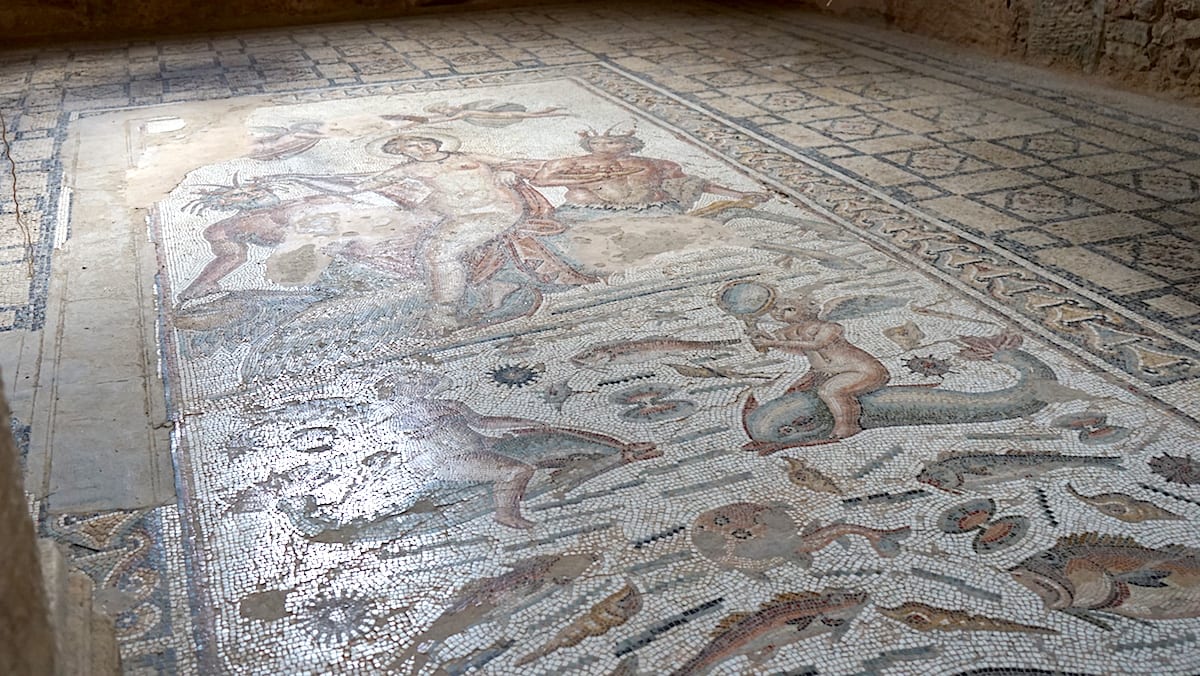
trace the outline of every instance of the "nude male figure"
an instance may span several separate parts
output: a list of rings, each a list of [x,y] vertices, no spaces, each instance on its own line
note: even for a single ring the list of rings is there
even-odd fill
[[[841,324],[819,319],[815,308],[804,299],[781,298],[771,312],[772,318],[787,325],[773,333],[757,332],[751,336],[751,344],[757,348],[773,348],[795,354],[801,354],[809,360],[810,370],[788,389],[788,393],[815,389],[817,397],[826,405],[835,421],[830,440],[847,438],[862,431],[860,420],[862,410],[858,396],[882,388],[891,378],[885,366],[872,355],[848,342]]]
[[[409,160],[356,185],[356,189],[374,191],[407,208],[419,208],[439,215],[443,219],[431,230],[422,252],[429,277],[434,323],[452,329],[458,304],[466,293],[468,284],[468,256],[521,221],[524,215],[523,201],[514,188],[519,180],[517,174],[505,167],[507,161],[503,159],[444,150],[441,140],[413,135],[395,137],[381,146],[384,153],[406,156]]]
[[[683,212],[693,205],[680,203],[680,195],[690,191],[683,189],[686,182],[699,182],[691,189],[739,199],[749,199],[756,202],[765,201],[769,196],[765,194],[743,192],[691,177],[674,161],[635,155],[645,144],[633,134],[595,134],[581,133],[581,147],[589,154],[548,161],[536,173],[530,182],[537,187],[567,187],[562,209],[587,208],[614,210],[634,209],[644,211],[649,215],[663,215]]]

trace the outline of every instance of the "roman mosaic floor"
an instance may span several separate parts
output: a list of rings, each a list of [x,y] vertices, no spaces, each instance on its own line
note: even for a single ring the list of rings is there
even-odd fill
[[[128,674],[1192,674],[1200,665],[1200,114],[931,46],[925,41],[783,10],[753,12],[701,3],[661,9],[580,4],[193,38],[0,53],[0,97],[19,198],[0,196],[0,353],[40,526],[98,581],[98,603],[115,617]]]

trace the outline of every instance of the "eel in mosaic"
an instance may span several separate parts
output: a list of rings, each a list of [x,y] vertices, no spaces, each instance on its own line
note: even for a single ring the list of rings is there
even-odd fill
[[[1072,484],[1067,484],[1066,488],[1069,493],[1079,500],[1093,507],[1100,512],[1113,518],[1129,523],[1138,523],[1150,520],[1183,520],[1183,517],[1160,507],[1152,502],[1137,499],[1123,493],[1111,492],[1089,496],[1079,493]]]
[[[907,602],[893,608],[877,607],[877,611],[886,617],[900,622],[917,631],[943,631],[947,632],[964,631],[1016,632],[1042,634],[1058,634],[1058,630],[956,610],[937,607],[918,602]]]
[[[551,640],[537,650],[517,660],[514,664],[519,667],[533,662],[546,656],[555,651],[576,645],[590,637],[603,635],[612,629],[625,623],[641,610],[643,604],[641,592],[630,583],[597,603],[585,614],[570,623],[556,634]]]
[[[968,348],[960,355],[968,359],[980,360],[989,359],[1017,370],[1017,381],[1008,387],[988,392],[967,392],[920,386],[892,385],[858,394],[861,411],[858,422],[861,429],[901,426],[990,422],[1028,416],[1044,408],[1049,403],[1038,395],[1035,382],[1056,380],[1052,369],[1040,359],[1019,348],[1022,339],[1010,333],[991,338],[959,337]],[[844,435],[835,435],[835,419],[829,408],[816,391],[803,387],[762,403],[752,395],[747,399],[742,412],[743,427],[750,440],[743,448],[763,455],[789,448],[831,442]]]
[[[755,611],[735,613],[724,618],[714,630],[711,641],[697,654],[673,672],[671,676],[688,676],[706,673],[720,663],[737,656],[746,655],[758,664],[769,658],[777,647],[825,632],[848,628],[847,622],[861,610],[867,599],[867,592],[838,589],[829,589],[822,592],[783,593],[764,603]]]
[[[413,660],[412,674],[417,674],[431,659],[431,651],[447,639],[485,620],[493,613],[535,593],[550,585],[562,586],[576,580],[600,559],[597,555],[589,553],[565,553],[537,556],[510,564],[510,571],[496,576],[476,579],[462,586],[450,604],[430,626],[415,636],[408,648],[398,655],[390,667],[397,670],[409,660]]]
[[[1047,472],[1067,468],[1093,467],[1122,470],[1121,458],[1113,456],[1078,456],[1049,452],[1039,452],[1011,450],[1005,453],[941,453],[935,461],[926,464],[917,477],[918,481],[951,493],[957,493],[961,489],[1040,476]]]
[[[802,532],[787,511],[788,506],[781,503],[766,504],[740,502],[721,506],[701,514],[692,522],[691,541],[700,554],[724,567],[738,569],[750,575],[757,575],[784,562],[790,562],[807,568],[812,562],[812,554],[849,535],[861,536],[867,540],[879,556],[887,558],[899,554],[899,542],[910,533],[909,527],[887,530],[846,523],[834,523],[822,527],[813,522]]]
[[[1112,628],[1092,614],[1099,612],[1149,620],[1159,620],[1200,617],[1200,550],[1178,545],[1170,545],[1156,548],[1146,547],[1129,537],[1094,533],[1083,533],[1060,537],[1053,547],[1028,558],[1009,570],[1014,579],[1040,596],[1046,608],[1065,612],[1107,629]]]
[[[685,340],[659,336],[634,340],[624,340],[599,344],[588,348],[571,357],[570,361],[578,366],[586,367],[645,362],[650,354],[657,352],[665,352],[672,353],[716,350],[740,344],[741,339],[705,340]]]

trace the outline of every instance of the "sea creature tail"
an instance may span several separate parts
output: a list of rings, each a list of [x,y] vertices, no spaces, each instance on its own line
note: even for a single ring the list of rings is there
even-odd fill
[[[966,347],[959,352],[959,356],[965,359],[976,361],[989,361],[999,352],[1015,350],[1023,343],[1023,337],[1015,333],[1003,332],[989,337],[967,336],[959,336],[957,340]]]

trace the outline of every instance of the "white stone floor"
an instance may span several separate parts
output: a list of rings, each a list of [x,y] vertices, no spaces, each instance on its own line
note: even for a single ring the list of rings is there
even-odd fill
[[[99,604],[116,616],[127,673],[706,673],[1195,674],[1200,630],[1200,115],[1190,109],[895,34],[782,9],[763,14],[699,2],[679,8],[578,4],[223,35],[0,52],[0,98],[17,178],[17,204],[0,178],[0,362],[39,522],[97,581]]]

